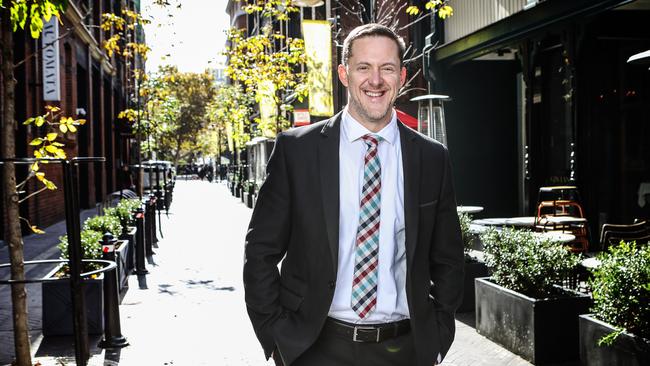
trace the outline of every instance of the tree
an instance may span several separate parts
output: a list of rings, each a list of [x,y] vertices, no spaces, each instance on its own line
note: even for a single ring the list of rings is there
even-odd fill
[[[36,39],[40,36],[43,26],[43,18],[47,21],[53,16],[57,16],[65,10],[66,0],[15,0],[5,3],[0,0],[0,10],[2,17],[0,23],[2,62],[2,102],[2,157],[10,159],[15,157],[15,132],[16,128],[15,113],[15,88],[13,43],[13,32],[19,28],[24,29],[28,24],[31,36]],[[8,162],[4,167],[3,181],[4,199],[4,211],[3,215],[6,219],[6,227],[5,240],[8,245],[11,268],[11,280],[21,281],[25,279],[23,245],[20,222],[19,206],[20,200],[16,180],[16,173],[14,164]],[[26,299],[27,295],[24,284],[17,283],[11,286],[13,310],[13,317],[15,352],[17,365],[22,366],[31,365],[31,359]]]
[[[250,0],[246,1],[242,0],[245,4],[243,9],[250,14],[254,13],[260,18],[269,20],[256,35],[247,35],[242,29],[232,28],[228,31],[228,41],[230,45],[224,53],[228,58],[226,73],[233,81],[241,83],[245,91],[256,96],[256,102],[260,105],[261,114],[265,114],[264,105],[268,102],[275,110],[270,118],[257,119],[258,124],[257,129],[249,132],[256,135],[274,136],[280,131],[290,127],[286,114],[294,109],[287,97],[292,94],[301,101],[307,96],[306,74],[300,68],[305,59],[304,43],[302,39],[288,37],[274,30],[274,23],[288,21],[290,13],[298,11],[297,7],[293,6],[289,0],[268,0],[262,1]]]
[[[143,127],[151,137],[143,146],[148,151],[156,151],[161,157],[173,161],[175,166],[189,157],[202,153],[207,147],[200,137],[206,130],[208,126],[208,105],[213,100],[215,93],[213,75],[207,72],[201,73],[187,73],[179,72],[175,66],[162,66],[157,73],[151,75],[142,90],[147,99],[146,108],[146,117],[143,121]]]

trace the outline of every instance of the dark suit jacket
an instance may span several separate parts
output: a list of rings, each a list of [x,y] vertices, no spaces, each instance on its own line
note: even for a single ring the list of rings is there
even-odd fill
[[[339,143],[341,112],[331,119],[280,134],[267,167],[267,178],[260,190],[246,238],[244,273],[245,296],[248,312],[257,336],[268,358],[276,347],[288,366],[316,340],[326,320],[333,296],[337,273],[339,205]],[[438,354],[446,355],[455,333],[454,313],[461,301],[463,277],[463,251],[447,148],[411,130],[398,121],[402,148],[404,179],[404,199],[407,263],[406,292],[418,365],[432,366]],[[276,266],[282,259],[281,270]]]

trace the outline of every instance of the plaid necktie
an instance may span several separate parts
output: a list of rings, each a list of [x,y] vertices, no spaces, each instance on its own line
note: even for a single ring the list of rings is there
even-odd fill
[[[381,190],[381,169],[377,147],[382,138],[377,135],[368,134],[361,137],[367,146],[364,162],[364,175],[360,206],[359,226],[356,239],[355,262],[353,278],[351,302],[352,309],[363,319],[375,309],[377,300],[378,262]]]

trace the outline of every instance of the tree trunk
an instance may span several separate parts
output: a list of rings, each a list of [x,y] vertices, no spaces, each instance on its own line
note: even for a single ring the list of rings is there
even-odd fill
[[[1,26],[2,44],[3,107],[2,114],[2,157],[11,158],[15,157],[15,131],[16,127],[15,116],[15,86],[13,56],[13,33],[11,28],[9,6],[4,9],[0,9],[2,16]],[[8,246],[11,268],[11,280],[25,280],[23,246],[20,224],[18,196],[16,185],[15,164],[5,164],[2,184],[5,193],[4,198],[4,210],[3,215],[6,223],[5,240]],[[15,355],[18,366],[32,366],[31,358],[28,321],[26,288],[24,284],[15,284],[11,287],[13,310],[13,319],[15,350]]]

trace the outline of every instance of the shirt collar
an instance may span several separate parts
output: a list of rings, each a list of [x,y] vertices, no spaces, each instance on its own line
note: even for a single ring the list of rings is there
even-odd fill
[[[398,136],[397,119],[394,108],[391,113],[391,118],[388,124],[383,129],[376,133],[369,130],[359,123],[349,112],[347,105],[344,109],[342,117],[342,129],[343,135],[350,143],[361,138],[363,136],[367,134],[375,134],[380,136],[384,140],[388,142],[392,145],[396,142]]]

